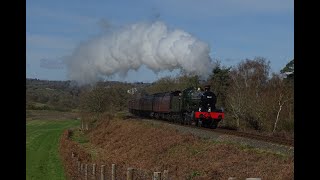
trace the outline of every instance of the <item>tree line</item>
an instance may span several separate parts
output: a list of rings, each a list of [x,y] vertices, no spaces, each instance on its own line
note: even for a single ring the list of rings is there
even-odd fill
[[[207,84],[211,84],[211,89],[217,96],[217,107],[223,107],[226,115],[224,121],[220,124],[228,128],[243,130],[254,130],[262,132],[269,132],[274,133],[285,132],[293,135],[294,125],[294,60],[291,60],[280,72],[274,73],[270,73],[270,62],[261,57],[243,60],[235,66],[230,67],[224,66],[218,61],[215,62],[215,66],[210,76],[207,80],[201,80],[198,76],[182,73],[175,77],[171,76],[164,77],[152,83],[100,82],[94,85],[90,85],[81,87],[76,86],[72,86],[70,81],[64,82],[55,82],[49,86],[35,80],[30,80],[27,84],[27,109],[36,109],[35,103],[45,104],[42,108],[68,111],[76,109],[84,113],[102,114],[106,112],[113,113],[121,111],[127,111],[127,104],[128,100],[134,97],[149,94],[179,90],[182,90],[191,86],[196,87],[202,87]],[[136,91],[129,91],[133,89],[134,87]]]
[[[270,63],[264,58],[258,57],[252,60],[248,59],[241,61],[236,67],[221,67],[219,64],[213,71],[213,73],[209,81],[218,97],[218,105],[225,107],[226,113],[228,116],[225,121],[225,125],[236,129],[251,129],[259,131],[274,132],[272,133],[284,131],[293,134],[294,126],[294,60],[292,60],[278,73],[270,73]]]

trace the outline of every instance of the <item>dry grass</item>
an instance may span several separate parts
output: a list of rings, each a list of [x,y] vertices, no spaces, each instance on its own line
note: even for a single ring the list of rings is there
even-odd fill
[[[292,157],[286,157],[264,152],[260,152],[250,149],[229,144],[217,143],[200,139],[190,134],[187,135],[178,133],[175,129],[171,129],[164,125],[153,125],[141,122],[126,120],[107,120],[100,121],[96,128],[91,130],[87,135],[89,139],[91,152],[93,146],[96,150],[94,160],[99,164],[110,164],[114,163],[124,170],[118,170],[124,174],[127,167],[133,167],[137,169],[143,169],[150,173],[154,171],[161,171],[168,169],[173,179],[228,179],[228,177],[236,177],[240,179],[244,179],[248,177],[259,177],[263,179],[293,179],[294,174],[293,169],[294,164]],[[89,151],[82,149],[81,152],[86,151],[86,161],[93,161]],[[81,146],[73,144],[73,152]]]

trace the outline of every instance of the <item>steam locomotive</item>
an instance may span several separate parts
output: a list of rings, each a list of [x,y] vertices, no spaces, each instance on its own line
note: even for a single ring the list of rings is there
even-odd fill
[[[224,113],[222,109],[218,109],[215,107],[217,98],[214,93],[210,90],[210,86],[205,86],[204,92],[202,89],[193,87],[188,88],[182,91],[177,91],[153,94],[135,98],[136,99],[129,100],[128,105],[129,112],[135,115],[143,117],[150,117],[158,119],[162,119],[177,123],[188,125],[195,125],[201,127],[217,128],[219,122],[224,119]]]

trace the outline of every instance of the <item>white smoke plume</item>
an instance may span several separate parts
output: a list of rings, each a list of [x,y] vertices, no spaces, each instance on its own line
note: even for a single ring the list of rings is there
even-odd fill
[[[111,76],[115,74],[125,77],[130,69],[137,70],[143,65],[152,70],[156,73],[163,70],[170,70],[179,69],[184,72],[198,75],[202,77],[206,77],[212,72],[212,63],[209,55],[210,51],[208,44],[201,41],[192,36],[188,33],[182,30],[176,29],[171,30],[162,22],[157,21],[153,23],[138,23],[113,31],[92,39],[79,45],[73,52],[71,56],[67,57],[66,61],[69,79],[74,80],[81,84],[93,83],[99,80],[99,77],[106,76]]]

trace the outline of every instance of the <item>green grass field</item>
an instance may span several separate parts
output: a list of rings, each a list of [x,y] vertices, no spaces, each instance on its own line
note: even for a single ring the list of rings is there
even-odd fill
[[[62,133],[64,129],[72,127],[79,125],[79,121],[75,120],[61,120],[57,121],[53,120],[34,120],[26,122],[26,178],[27,180],[58,179],[65,179],[65,175],[58,151],[59,145],[59,140]]]

